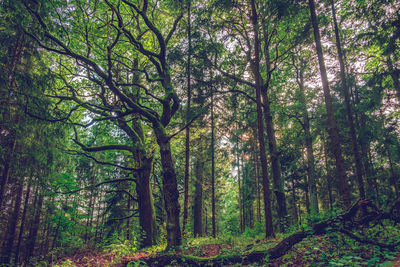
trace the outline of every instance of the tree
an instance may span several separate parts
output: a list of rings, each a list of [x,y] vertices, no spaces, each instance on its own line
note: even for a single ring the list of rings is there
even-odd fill
[[[342,50],[338,25],[336,17],[336,11],[334,1],[330,0],[334,29],[335,33],[336,45],[338,56],[339,63],[340,67],[340,76],[345,103],[348,123],[349,125],[349,133],[351,137],[356,174],[360,198],[365,198],[365,194],[363,178],[363,173],[358,145],[355,128],[353,120],[353,114],[351,105],[350,100],[349,89],[347,83],[346,73],[345,69],[344,56]]]
[[[57,24],[49,18],[41,16],[46,9],[32,3],[24,2],[25,6],[37,23],[39,34],[30,29],[26,29],[26,33],[41,47],[55,54],[60,55],[60,60],[74,62],[78,64],[69,66],[61,64],[59,69],[66,73],[73,70],[74,75],[82,76],[83,81],[91,86],[96,97],[91,100],[81,98],[69,81],[65,81],[65,76],[61,75],[60,82],[66,84],[72,94],[63,91],[52,96],[63,101],[72,101],[96,116],[101,116],[96,120],[103,120],[107,118],[117,120],[135,114],[140,120],[152,129],[160,151],[163,174],[163,188],[165,209],[167,214],[167,235],[168,247],[179,245],[181,241],[181,232],[179,222],[179,207],[176,175],[171,152],[170,141],[171,137],[168,133],[167,126],[178,109],[180,101],[172,84],[171,71],[167,61],[167,48],[178,23],[182,17],[182,12],[170,16],[174,21],[167,34],[163,34],[159,29],[163,22],[154,20],[149,15],[148,10],[150,3],[146,0],[140,6],[132,2],[125,0],[119,4],[108,1],[101,3],[89,1],[85,6],[79,2],[70,3],[78,8],[70,10],[65,6],[60,7],[74,19],[68,32],[61,22]],[[103,24],[102,19],[108,18],[106,23],[107,27],[103,27],[101,33],[107,39],[96,39],[99,32],[93,28],[93,24],[88,24],[89,9],[95,15],[98,25]],[[74,46],[79,40],[82,27],[86,29],[85,41],[87,45],[85,51]],[[131,26],[129,19],[134,18],[144,30]],[[143,77],[145,83],[131,80],[132,76],[138,75]],[[131,67],[138,55],[141,66],[137,69]],[[127,59],[124,55],[132,55],[132,52],[127,52],[127,48],[132,49],[134,56]],[[72,42],[66,43],[63,37],[66,33]],[[143,36],[153,36],[154,43]],[[125,16],[122,10],[129,12],[131,17]],[[97,42],[103,42],[103,46],[98,47]],[[162,91],[150,92],[160,87]],[[146,101],[148,105],[143,105],[141,101]],[[129,47],[125,47],[126,42],[130,43]],[[53,15],[57,18],[57,9]],[[77,74],[82,70],[84,75]],[[149,96],[151,100],[147,99],[144,95]],[[135,129],[131,129],[136,136]],[[69,21],[69,16],[64,18]]]
[[[188,213],[189,190],[190,156],[190,127],[188,126],[185,131],[186,135],[185,144],[186,149],[185,150],[185,167],[184,190],[184,207],[183,224],[182,228],[184,232],[187,221]],[[188,0],[187,7],[187,19],[188,23],[187,30],[188,41],[187,70],[187,98],[186,123],[189,123],[189,118],[191,102],[191,43],[191,0]]]
[[[309,0],[308,2],[311,15],[311,20],[313,28],[315,42],[322,83],[324,95],[327,116],[328,118],[328,126],[330,141],[330,146],[335,158],[337,175],[339,182],[339,189],[343,202],[345,206],[349,206],[351,201],[350,196],[350,191],[349,187],[347,183],[345,170],[344,161],[342,154],[341,147],[338,130],[334,116],[334,112],[332,102],[328,81],[322,48],[317,16],[316,17],[315,5],[313,0]]]

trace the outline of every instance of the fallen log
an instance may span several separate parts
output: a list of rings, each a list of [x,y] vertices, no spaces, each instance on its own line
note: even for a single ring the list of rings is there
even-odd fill
[[[369,199],[361,199],[356,202],[345,212],[335,217],[315,224],[308,230],[302,230],[295,233],[282,240],[279,244],[265,251],[257,251],[242,255],[220,255],[208,258],[204,258],[180,254],[168,254],[158,255],[145,259],[141,259],[149,266],[181,265],[188,266],[221,266],[229,264],[240,264],[244,265],[256,262],[261,262],[267,259],[277,259],[284,255],[296,244],[300,242],[305,238],[312,235],[320,235],[335,231],[340,232],[359,242],[378,246],[392,250],[394,250],[400,243],[390,244],[381,243],[355,235],[349,231],[359,226],[365,227],[371,223],[380,221],[384,219],[389,219],[399,224],[400,218],[396,212],[400,210],[400,199],[396,200],[390,208],[388,213],[381,210]]]

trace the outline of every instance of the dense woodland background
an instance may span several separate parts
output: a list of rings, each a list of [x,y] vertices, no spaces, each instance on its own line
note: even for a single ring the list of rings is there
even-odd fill
[[[325,214],[341,210],[360,198],[369,198],[380,207],[386,207],[400,196],[400,25],[399,0],[310,0],[306,1],[156,0],[20,0],[2,0],[0,10],[0,102],[0,262],[4,264],[49,261],[87,249],[97,249],[117,244],[129,244],[130,249],[162,244],[170,250],[191,237],[211,236],[216,237],[255,233],[268,237],[293,229]]]

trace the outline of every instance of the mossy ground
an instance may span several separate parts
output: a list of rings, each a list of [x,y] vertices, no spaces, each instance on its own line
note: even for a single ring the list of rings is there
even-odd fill
[[[123,254],[116,251],[108,251],[108,253],[88,254],[67,258],[60,261],[58,266],[97,266],[91,264],[98,262],[103,266],[137,266],[132,263],[141,261],[143,266],[143,262],[150,257],[156,257],[160,255],[170,255],[190,260],[213,259],[221,259],[239,255],[246,255],[256,251],[265,251],[275,246],[282,240],[294,232],[289,232],[270,239],[261,238],[263,234],[235,236],[225,236],[214,239],[209,237],[191,238],[184,240],[184,244],[175,250],[164,252],[165,246],[161,245],[133,252],[125,247]],[[245,266],[400,266],[400,246],[394,252],[376,246],[360,243],[343,234],[334,232],[323,235],[311,235],[292,247],[285,255],[277,259],[270,260],[267,254],[264,260]],[[393,243],[400,240],[400,228],[389,225],[377,225],[371,228],[363,229],[355,233],[383,243]],[[228,266],[244,266],[242,263]],[[121,246],[116,248],[121,250]]]

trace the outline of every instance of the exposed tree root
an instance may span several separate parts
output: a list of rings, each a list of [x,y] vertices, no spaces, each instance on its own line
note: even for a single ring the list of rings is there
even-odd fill
[[[333,218],[314,224],[310,230],[306,231],[300,231],[293,234],[283,240],[274,247],[262,252],[253,252],[243,255],[230,255],[224,256],[220,255],[215,257],[203,258],[185,255],[181,255],[169,254],[159,255],[142,260],[150,266],[162,266],[174,264],[189,266],[222,266],[228,264],[248,264],[256,262],[260,262],[266,259],[276,259],[284,255],[296,244],[300,242],[308,236],[325,234],[328,232],[341,232],[359,242],[378,246],[389,249],[394,250],[400,243],[392,244],[388,244],[380,243],[363,237],[362,238],[349,231],[357,227],[369,227],[370,223],[374,223],[375,225],[385,219],[393,220],[396,223],[400,223],[400,198],[393,203],[388,212],[382,211],[372,202],[368,199],[361,199],[356,202],[345,212]]]

